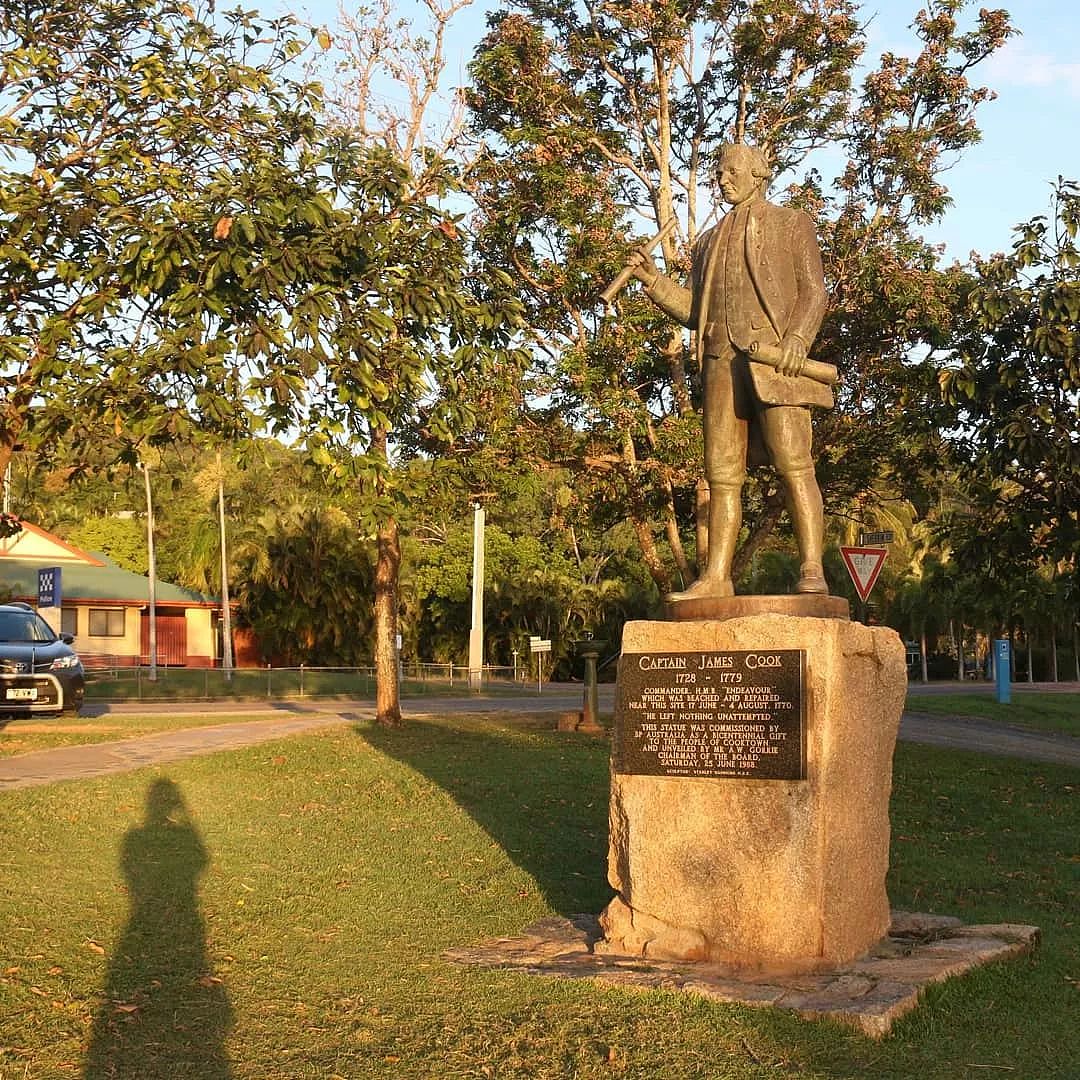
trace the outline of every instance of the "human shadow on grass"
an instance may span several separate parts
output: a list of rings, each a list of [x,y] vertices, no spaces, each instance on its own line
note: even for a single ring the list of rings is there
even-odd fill
[[[562,736],[492,727],[478,730],[411,720],[399,728],[364,727],[356,730],[371,746],[387,756],[410,766],[440,786],[506,853],[511,860],[533,877],[549,905],[563,915],[600,911],[613,894],[606,883],[608,755],[606,742],[576,734]]]
[[[143,823],[129,830],[123,841],[120,863],[127,887],[130,907],[128,921],[109,965],[103,1002],[94,1021],[84,1074],[85,1080],[197,1078],[201,1080],[227,1080],[232,1076],[224,1044],[232,1023],[232,1012],[223,983],[212,974],[207,955],[204,925],[198,905],[198,880],[208,864],[208,855],[176,784],[162,777],[148,787]]]

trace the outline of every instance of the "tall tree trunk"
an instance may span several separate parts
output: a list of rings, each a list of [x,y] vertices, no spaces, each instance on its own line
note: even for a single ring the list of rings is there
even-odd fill
[[[1057,650],[1057,629],[1056,620],[1052,619],[1050,623],[1050,678],[1053,683],[1059,682],[1059,674]]]
[[[1034,682],[1033,673],[1033,636],[1029,628],[1025,626],[1026,634],[1026,640],[1027,662],[1028,667],[1027,676],[1027,680],[1029,684]]]
[[[667,483],[668,498],[665,510],[665,533],[684,588],[693,582],[694,576],[684,550],[678,527],[677,517],[670,483]]]
[[[638,540],[643,559],[649,572],[662,596],[672,591],[671,577],[657,550],[650,523],[646,517],[639,514],[634,508],[631,512],[631,522]]]
[[[376,722],[382,726],[395,727],[401,724],[398,672],[397,638],[398,628],[398,597],[401,555],[398,525],[395,518],[391,517],[379,525],[376,538],[377,555],[374,579],[374,652],[376,687]],[[387,431],[377,428],[372,434],[372,450],[385,461],[387,457]],[[381,480],[376,482],[376,493],[381,494]]]
[[[685,365],[685,344],[680,330],[675,330],[665,346],[664,353],[672,379],[672,395],[678,414],[683,417],[689,416],[694,412]]]
[[[648,509],[637,488],[640,483],[640,473],[633,439],[629,431],[624,431],[622,439],[622,459],[630,502],[629,515],[647,568],[662,596],[672,590],[671,576],[656,547]]]
[[[964,681],[965,672],[964,667],[963,628],[962,620],[951,618],[949,622],[949,631],[955,647],[957,655],[957,677],[960,682]]]
[[[396,642],[398,629],[398,588],[401,557],[398,526],[395,519],[391,518],[379,527],[377,535],[377,559],[374,578],[374,650],[376,689],[376,722],[381,725],[392,727],[401,725],[398,674],[398,662]]]
[[[732,579],[738,581],[750,566],[755,555],[773,534],[785,508],[785,498],[782,490],[778,487],[770,490],[764,501],[763,510],[755,526],[737,552],[733,561]]]
[[[927,641],[926,632],[926,626],[925,621],[920,623],[920,648],[921,670],[921,680],[924,685],[928,683]]]

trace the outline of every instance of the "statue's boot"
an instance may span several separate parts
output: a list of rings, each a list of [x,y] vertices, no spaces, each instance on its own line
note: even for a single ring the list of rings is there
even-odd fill
[[[709,542],[706,568],[702,576],[685,590],[671,593],[665,599],[669,601],[679,601],[691,598],[714,597],[728,597],[735,594],[731,575],[731,567],[741,525],[741,485],[710,484],[709,507]]]
[[[822,562],[824,526],[822,497],[812,468],[785,476],[788,508],[799,549],[801,562],[799,580],[795,587],[796,593],[828,595],[828,587],[824,576]]]
[[[823,573],[823,567],[821,563],[806,562],[800,566],[800,578],[796,585],[795,592],[802,594],[813,594],[828,595],[828,586]]]
[[[664,597],[668,601],[679,601],[692,598],[715,597],[729,597],[735,594],[732,580],[720,576],[714,577],[707,572],[684,590],[673,592]]]

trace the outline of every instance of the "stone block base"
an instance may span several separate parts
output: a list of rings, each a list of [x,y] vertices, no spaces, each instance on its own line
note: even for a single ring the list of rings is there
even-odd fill
[[[611,773],[608,878],[618,896],[600,917],[604,936],[596,951],[672,961],[705,961],[757,973],[821,972],[841,966],[864,953],[885,934],[890,921],[885,879],[888,863],[892,755],[906,692],[905,650],[896,632],[836,619],[767,614],[719,621],[627,623],[623,633],[623,657],[671,653],[805,651],[806,780],[790,780]],[[630,723],[629,705],[621,696],[626,680],[620,682],[615,724]]]

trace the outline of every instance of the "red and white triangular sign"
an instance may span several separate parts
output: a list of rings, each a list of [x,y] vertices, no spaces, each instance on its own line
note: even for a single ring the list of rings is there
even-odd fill
[[[878,578],[887,555],[887,550],[882,548],[841,547],[840,551],[861,601],[866,602]]]

